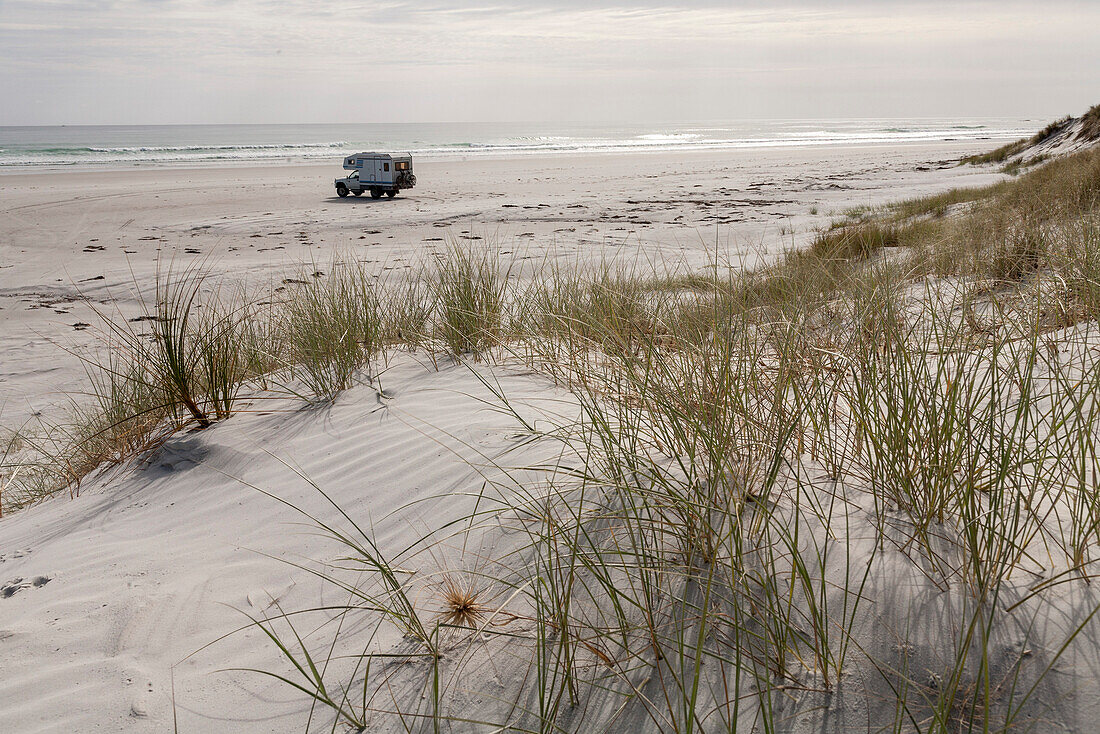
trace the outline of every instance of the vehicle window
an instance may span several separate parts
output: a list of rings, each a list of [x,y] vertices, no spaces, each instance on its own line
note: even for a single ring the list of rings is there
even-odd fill
[[[399,162],[395,163],[395,170],[409,170],[409,162],[405,162]]]
[[[383,164],[383,170],[385,171],[389,171],[389,164],[388,162]]]

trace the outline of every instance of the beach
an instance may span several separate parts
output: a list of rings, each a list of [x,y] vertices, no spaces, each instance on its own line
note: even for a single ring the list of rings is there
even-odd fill
[[[68,395],[83,388],[84,372],[76,355],[103,335],[97,310],[133,318],[141,315],[141,298],[150,303],[155,273],[200,264],[206,272],[245,284],[267,285],[293,275],[309,263],[324,271],[335,258],[353,258],[379,271],[409,268],[454,244],[487,245],[516,263],[578,265],[608,260],[694,269],[715,262],[750,267],[786,249],[800,246],[845,211],[997,181],[1003,174],[957,165],[958,158],[989,147],[990,141],[600,154],[547,155],[415,162],[419,185],[395,199],[337,198],[331,180],[344,175],[338,163],[191,168],[73,169],[8,173],[0,177],[0,350],[0,420],[15,427],[36,414],[56,415]]]

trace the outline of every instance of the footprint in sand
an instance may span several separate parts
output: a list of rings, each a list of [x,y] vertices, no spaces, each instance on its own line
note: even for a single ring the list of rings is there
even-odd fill
[[[10,559],[16,559],[24,557],[28,555],[32,552],[30,549],[20,549],[1,554],[0,555],[0,564]]]
[[[132,701],[129,715],[134,718],[142,719],[147,718],[150,706],[149,704],[154,692],[154,685],[152,681],[148,681],[143,688],[144,688]]]
[[[6,599],[25,589],[32,588],[39,588],[50,582],[52,578],[45,576],[36,576],[27,581],[22,578],[17,578],[0,587],[0,599]]]

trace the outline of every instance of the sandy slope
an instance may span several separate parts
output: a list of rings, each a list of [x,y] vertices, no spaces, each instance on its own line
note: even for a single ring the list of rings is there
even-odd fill
[[[1036,142],[1028,144],[1021,151],[1005,158],[1009,164],[1016,163],[1035,164],[1047,159],[1065,156],[1094,147],[1100,142],[1100,106],[1095,106],[1079,117],[1068,117],[1054,123],[1036,136],[1047,133],[1046,137]]]
[[[265,492],[346,526],[306,479],[312,480],[370,532],[383,552],[392,559],[422,536],[437,533],[429,551],[400,557],[398,564],[423,616],[430,621],[438,607],[441,572],[463,569],[508,578],[507,568],[523,566],[510,554],[526,541],[509,514],[469,534],[447,523],[489,505],[502,470],[555,462],[556,446],[532,442],[515,419],[504,414],[477,374],[492,380],[529,418],[576,415],[573,401],[542,378],[512,369],[423,364],[414,355],[398,354],[381,377],[382,395],[366,384],[344,392],[332,406],[309,408],[296,399],[255,399],[244,411],[208,430],[177,435],[145,461],[102,473],[86,482],[79,498],[45,503],[0,521],[0,708],[5,732],[164,732],[281,732],[330,731],[332,717],[323,709],[311,721],[307,697],[260,675],[225,668],[257,668],[288,675],[293,671],[256,628],[240,630],[247,618],[346,602],[346,595],[292,563],[333,568],[346,551],[301,522],[303,517]],[[919,685],[933,686],[951,662],[952,636],[959,633],[965,585],[939,590],[917,565],[891,546],[877,552],[868,494],[857,490],[847,494],[856,509],[846,551],[834,550],[827,579],[831,610],[839,609],[852,567],[857,579],[872,557],[876,559],[862,592],[867,600],[852,631],[861,651],[852,654],[838,693],[823,693],[811,672],[805,671],[804,688],[784,695],[789,715],[779,730],[803,733],[887,730],[896,712],[882,671],[904,664]],[[1093,589],[1073,586],[1058,594],[1058,600],[999,629],[989,648],[997,676],[1027,655],[1025,677],[1051,663],[1056,667],[1018,717],[1024,730],[1085,732],[1100,713],[1096,625],[1089,625],[1067,653],[1054,660],[1062,639],[1098,603]],[[463,636],[447,647],[441,666],[447,715],[538,726],[522,709],[536,709],[529,658],[533,625],[521,619],[499,630],[521,638]],[[584,696],[578,706],[564,710],[557,724],[570,731],[662,732],[640,705],[624,705],[625,682],[658,703],[663,692],[654,666],[637,666],[611,695]],[[375,707],[424,713],[428,664],[407,660],[377,663],[371,679]],[[372,636],[374,615],[359,614],[343,629],[339,654],[373,651],[406,655],[418,648],[389,624]],[[323,653],[334,629],[312,616],[297,619],[314,653]],[[375,713],[368,731],[406,731],[392,715]],[[525,607],[504,586],[493,604],[524,615]],[[1005,591],[1006,603],[1026,597],[1031,577],[1025,575]],[[721,690],[713,666],[703,666],[703,686]],[[489,728],[446,722],[444,732],[493,731]],[[340,660],[328,682],[338,682],[349,661]],[[411,729],[430,731],[425,721],[409,719]],[[712,712],[702,729],[721,727]],[[580,666],[603,672],[595,658]]]
[[[382,548],[400,548],[411,534],[437,527],[468,504],[450,494],[477,491],[483,481],[476,467],[516,444],[516,424],[478,402],[488,393],[466,367],[434,369],[402,355],[381,378],[387,398],[364,386],[346,392],[331,408],[310,409],[293,400],[265,402],[208,431],[177,436],[142,465],[113,471],[86,483],[79,498],[48,503],[0,522],[0,609],[0,703],[6,732],[167,731],[175,714],[182,732],[301,732],[306,720],[302,696],[255,674],[216,672],[228,667],[286,668],[260,634],[251,629],[204,647],[271,607],[273,598],[290,610],[338,600],[309,574],[268,556],[294,561],[331,559],[340,549],[297,524],[303,518],[247,483],[331,518],[335,513],[288,465],[295,465],[359,520],[371,520]],[[504,374],[502,384],[519,399],[553,396],[542,379]]]

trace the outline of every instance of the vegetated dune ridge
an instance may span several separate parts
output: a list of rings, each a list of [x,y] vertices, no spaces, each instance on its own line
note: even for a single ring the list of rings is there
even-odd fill
[[[1010,165],[1034,165],[1048,159],[1066,155],[1090,148],[1100,143],[1100,105],[1096,105],[1079,117],[1067,116],[1050,124],[1030,138],[1022,139],[996,149],[991,152],[968,157],[964,160],[974,163],[984,163],[995,162]]]
[[[1087,583],[1097,551],[1098,332],[1100,265],[1095,259],[1100,156],[1084,153],[983,191],[955,192],[872,214],[856,212],[765,272],[713,271],[663,279],[615,269],[548,273],[542,280],[505,287],[496,261],[454,251],[397,312],[382,312],[384,339],[350,333],[367,369],[319,406],[249,388],[210,429],[173,434],[158,447],[84,479],[79,502],[45,502],[0,523],[5,572],[2,694],[19,729],[234,731],[368,730],[521,731],[948,731],[971,728],[1089,731],[1098,716],[1096,590]],[[296,300],[345,294],[336,273],[297,290]],[[230,606],[271,622],[224,637],[242,617]],[[242,666],[284,676],[299,689],[247,672],[215,672]],[[497,366],[456,367],[452,360],[478,357]],[[174,320],[157,317],[153,333],[169,333]],[[325,323],[287,322],[325,334]],[[325,538],[318,521],[347,534]],[[550,378],[515,372],[531,364]],[[277,497],[314,514],[307,520]]]

